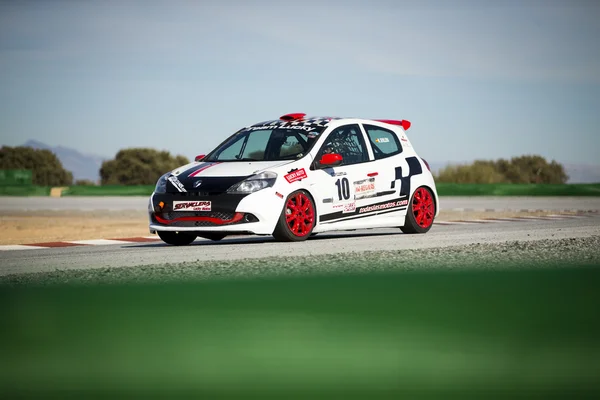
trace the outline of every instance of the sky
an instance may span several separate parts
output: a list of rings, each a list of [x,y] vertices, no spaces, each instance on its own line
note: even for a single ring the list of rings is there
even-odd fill
[[[600,2],[595,0],[447,1],[442,0],[296,1],[240,0],[154,1],[0,1],[0,145],[17,146],[31,139],[113,159],[118,150],[131,147],[150,147],[192,157],[206,153],[239,128],[297,111],[310,115],[411,120],[409,136],[418,154],[432,162],[462,162],[537,154],[559,162],[600,165]]]

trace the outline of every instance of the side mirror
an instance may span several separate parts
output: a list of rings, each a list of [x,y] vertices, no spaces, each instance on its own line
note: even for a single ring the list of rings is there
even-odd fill
[[[336,166],[341,164],[343,160],[343,158],[341,154],[333,153],[326,153],[328,154],[323,154],[319,162],[319,166],[323,167],[323,168],[327,167]]]
[[[203,155],[197,155],[195,158],[195,162],[199,162],[203,160],[205,156],[205,154],[201,154]]]

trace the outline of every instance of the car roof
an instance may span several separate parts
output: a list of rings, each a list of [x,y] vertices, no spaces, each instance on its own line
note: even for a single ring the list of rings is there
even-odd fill
[[[299,125],[304,125],[322,127],[326,127],[331,121],[343,119],[338,117],[303,117],[305,118],[289,119],[290,120],[283,119],[279,119],[264,121],[250,126],[253,127],[266,126],[281,127]]]
[[[345,118],[339,117],[314,117],[306,117],[306,114],[302,113],[292,113],[290,114],[285,114],[278,119],[265,121],[253,125],[250,127],[260,127],[264,126],[273,127],[286,127],[300,125],[304,126],[325,128],[331,123],[335,121],[337,126],[343,121],[353,122],[368,123],[377,122],[397,126],[401,126],[406,132],[412,124],[406,120],[380,119]]]

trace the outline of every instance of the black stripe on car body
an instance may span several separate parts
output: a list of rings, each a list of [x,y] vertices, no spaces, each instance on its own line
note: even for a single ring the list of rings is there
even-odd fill
[[[351,217],[349,218],[339,219],[325,222],[326,224],[330,224],[334,223],[347,221],[352,220],[354,220],[367,217],[395,212],[402,211],[407,209],[407,207],[401,207],[399,208],[389,209],[384,211],[380,211],[369,213],[364,214],[357,216],[352,217],[353,214],[354,213],[348,213],[344,214],[347,216],[350,215]]]
[[[191,178],[184,174],[177,175],[177,177],[190,195],[195,195],[195,193],[201,193],[205,195],[215,195],[224,193],[233,185],[242,181],[252,175],[245,176],[231,177],[226,176],[222,177],[206,177],[199,175]],[[172,183],[168,180],[167,188],[167,192],[174,194],[179,192]],[[199,185],[196,183],[200,182]]]
[[[393,199],[365,205],[361,206],[357,206],[355,211],[351,212],[345,212],[339,211],[327,214],[324,214],[319,217],[319,222],[326,222],[342,218],[351,217],[351,216],[361,214],[361,215],[370,216],[378,214],[392,209],[397,210],[404,206],[396,206],[385,209],[380,210],[376,210],[360,213],[360,210],[366,207],[376,207],[385,205],[389,203],[402,201],[403,200],[407,200],[407,196],[401,196],[401,197]]]
[[[420,162],[417,157],[407,157],[406,160],[408,164],[408,175],[405,177],[402,176],[402,167],[400,166],[395,168],[395,180],[400,180],[401,182],[400,194],[406,196],[410,196],[411,190],[411,177],[422,173],[422,167]],[[395,181],[392,182],[392,188],[396,187],[395,186]]]

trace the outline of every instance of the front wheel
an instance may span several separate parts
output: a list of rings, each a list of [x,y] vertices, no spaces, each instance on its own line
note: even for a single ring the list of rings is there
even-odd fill
[[[405,233],[426,233],[432,226],[435,214],[435,203],[431,190],[423,186],[416,189],[413,195],[408,208],[405,220],[405,224],[400,229]]]
[[[157,231],[158,236],[160,237],[162,241],[170,245],[181,246],[188,245],[196,239],[196,235],[182,232],[170,231]]]
[[[302,241],[307,239],[311,234],[316,222],[316,215],[313,200],[306,191],[300,190],[290,194],[286,200],[285,205],[273,233],[274,238],[278,241]]]

